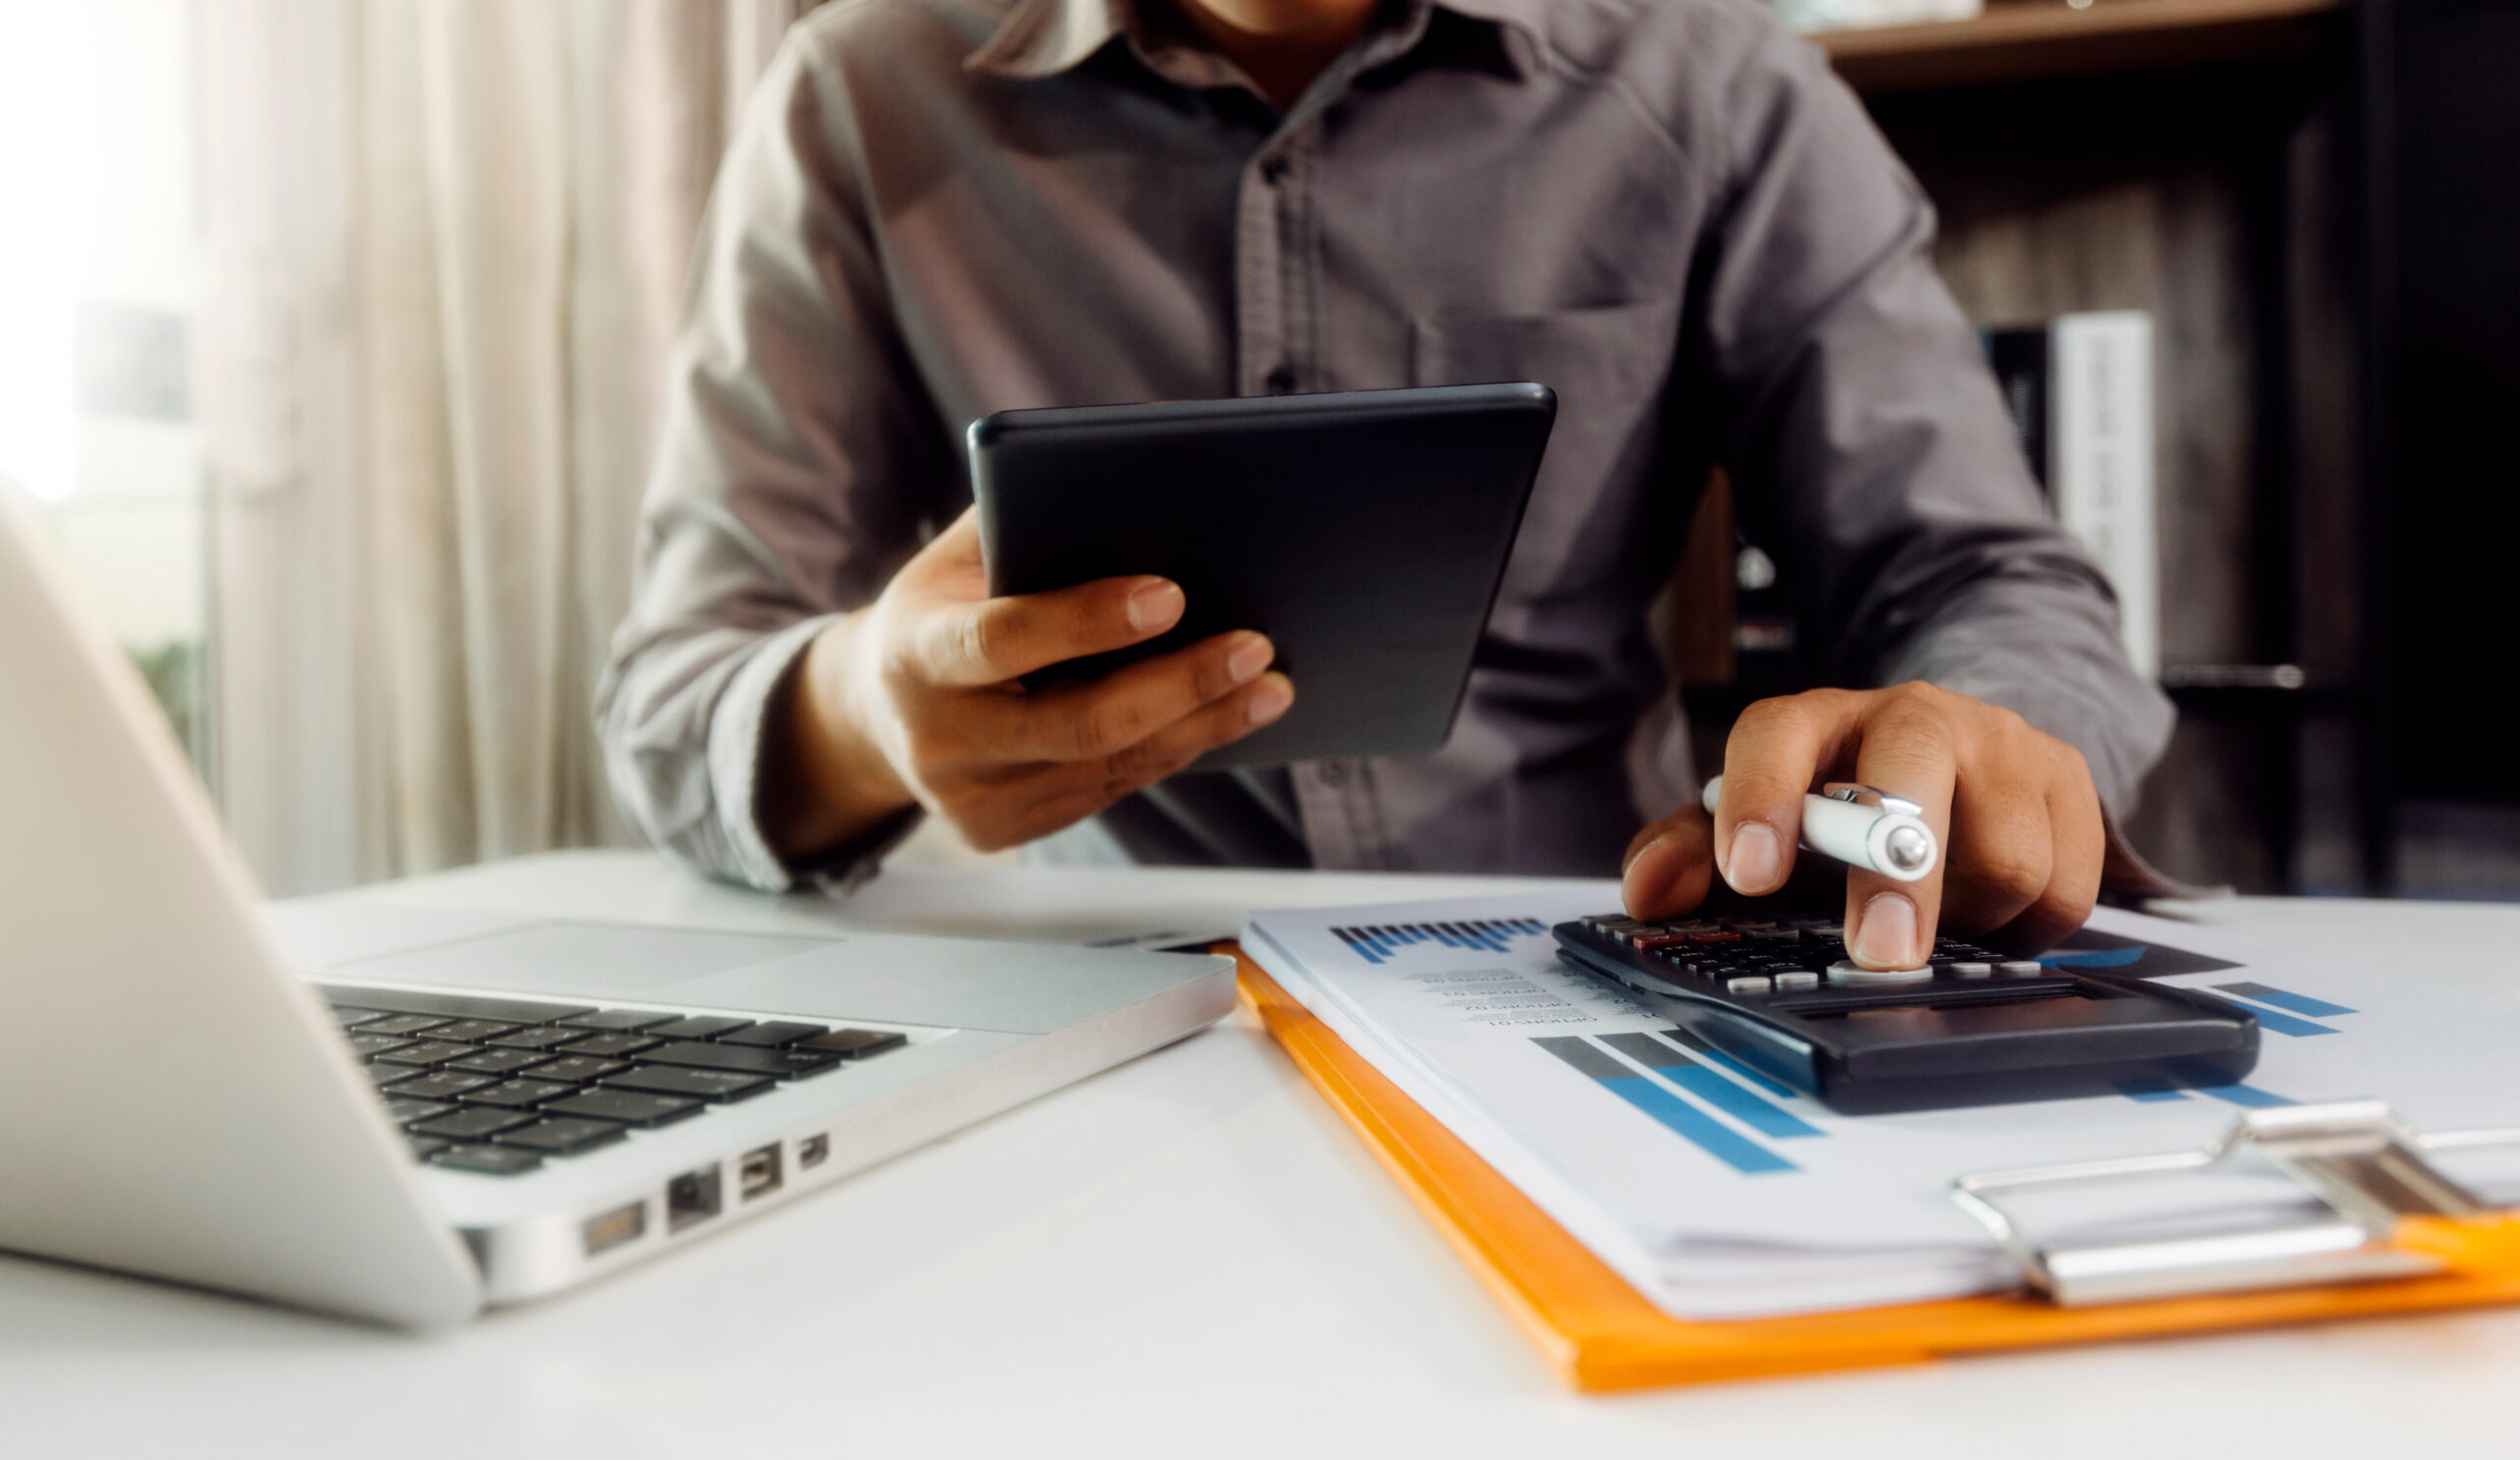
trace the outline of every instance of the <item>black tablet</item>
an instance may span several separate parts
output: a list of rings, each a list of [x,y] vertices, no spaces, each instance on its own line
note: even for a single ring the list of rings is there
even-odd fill
[[[1285,718],[1201,759],[1199,769],[1434,751],[1446,740],[1554,419],[1555,395],[1542,384],[1517,383],[1005,412],[975,421],[968,436],[989,590],[994,596],[1042,592],[1108,577],[1157,573],[1178,582],[1187,597],[1183,621],[1150,643],[1054,667],[1043,678],[1097,677],[1129,661],[1240,627],[1268,634],[1297,693]]]

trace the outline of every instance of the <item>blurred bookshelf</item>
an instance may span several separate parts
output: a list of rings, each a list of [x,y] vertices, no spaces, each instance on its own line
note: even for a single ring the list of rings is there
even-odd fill
[[[2154,323],[2154,434],[2162,682],[2182,715],[2128,831],[2140,849],[2182,879],[2267,892],[2520,898],[2520,759],[2507,754],[2508,686],[2520,682],[2520,636],[2507,632],[2507,544],[2520,537],[2520,438],[2506,424],[2520,371],[2520,0],[1992,0],[1977,19],[1816,35],[1938,209],[1937,264],[1961,306],[1984,329],[2013,332],[2087,310],[2142,310]],[[1793,601],[1718,474],[1658,619],[1708,764],[1742,704],[1804,685]],[[1709,613],[1731,636],[1687,627]]]
[[[1866,105],[1935,205],[1942,228],[1936,261],[1960,305],[1982,328],[2021,330],[2083,311],[2142,310],[2155,326],[2155,502],[2160,555],[2162,682],[2181,710],[2180,726],[2128,829],[2138,848],[2177,877],[2256,891],[2376,892],[2395,888],[2388,793],[2378,775],[2387,719],[2374,711],[2371,515],[2359,359],[2366,348],[2359,13],[2374,0],[1993,0],[1974,20],[1823,33],[1812,37]],[[1704,759],[1718,758],[1730,721],[1748,700],[1800,686],[1790,585],[1751,587],[1747,513],[1710,499],[1695,527],[1729,541],[1686,551],[1663,619]],[[1735,627],[1729,643],[1680,627],[1710,609]]]

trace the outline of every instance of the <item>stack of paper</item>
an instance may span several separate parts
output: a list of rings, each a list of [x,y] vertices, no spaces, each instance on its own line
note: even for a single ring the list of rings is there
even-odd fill
[[[1949,1181],[1964,1173],[2177,1150],[2209,1142],[2244,1108],[2377,1096],[2422,1130],[2520,1125],[2519,1005],[2277,953],[2215,931],[2107,910],[2045,960],[2059,966],[2105,968],[2213,991],[2257,1014],[2264,1032],[2261,1063],[2242,1086],[1884,1115],[1843,1116],[1691,1042],[1612,989],[1559,964],[1550,924],[1616,908],[1614,884],[1593,892],[1253,915],[1242,946],[1284,988],[1650,1299],[1680,1317],[1748,1317],[1955,1297],[2012,1287],[2017,1276],[1982,1229],[1948,1200]],[[2096,1194],[2038,1215],[2058,1238],[2086,1230],[2217,1230],[2259,1223],[2305,1206],[2298,1188],[2268,1173]],[[2501,1157],[2440,1163],[2495,1201],[2520,1200],[2520,1174]]]

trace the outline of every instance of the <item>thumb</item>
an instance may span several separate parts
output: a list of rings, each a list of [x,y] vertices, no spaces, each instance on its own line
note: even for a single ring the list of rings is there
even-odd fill
[[[1629,916],[1650,920],[1675,917],[1695,909],[1707,897],[1713,873],[1713,817],[1700,806],[1691,805],[1641,832],[1627,857],[1622,878],[1622,900]]]

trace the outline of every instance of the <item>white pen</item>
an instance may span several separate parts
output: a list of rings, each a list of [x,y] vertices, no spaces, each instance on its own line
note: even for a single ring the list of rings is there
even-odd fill
[[[1819,793],[1805,793],[1801,822],[1801,847],[1855,866],[1866,868],[1901,882],[1915,882],[1931,872],[1939,856],[1932,830],[1922,820],[1922,805],[1863,785],[1832,782]],[[1706,783],[1700,799],[1710,814],[1717,810],[1723,777],[1717,776]]]

